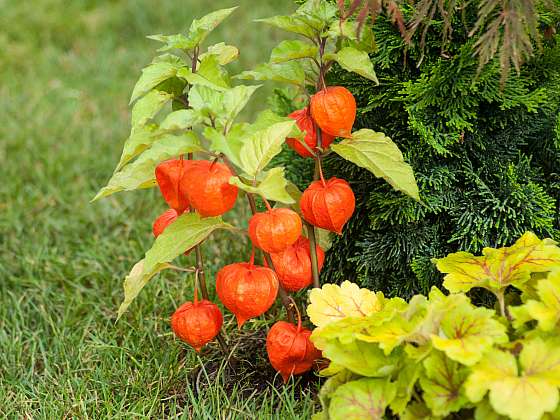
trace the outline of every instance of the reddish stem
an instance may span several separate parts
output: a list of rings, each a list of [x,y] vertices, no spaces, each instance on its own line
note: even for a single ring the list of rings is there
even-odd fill
[[[299,333],[301,330],[302,324],[301,315],[298,307],[296,303],[292,297],[290,295],[289,300],[290,300],[293,307],[295,308],[297,316],[297,332]]]
[[[266,207],[268,211],[271,211],[272,209],[267,199],[263,196],[262,197],[262,198]]]

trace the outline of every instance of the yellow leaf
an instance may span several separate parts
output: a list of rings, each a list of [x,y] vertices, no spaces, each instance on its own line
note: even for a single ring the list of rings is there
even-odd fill
[[[321,289],[315,288],[310,293],[310,304],[307,308],[307,313],[312,323],[318,327],[322,327],[332,322],[348,317],[362,317],[380,310],[382,306],[381,300],[383,295],[376,295],[375,293],[364,288],[360,289],[358,285],[345,280],[340,286],[332,284],[325,284]]]

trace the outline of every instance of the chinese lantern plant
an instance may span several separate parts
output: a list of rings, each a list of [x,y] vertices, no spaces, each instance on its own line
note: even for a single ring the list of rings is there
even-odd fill
[[[292,15],[263,20],[303,36],[303,40],[285,40],[272,51],[271,62],[232,78],[226,67],[239,56],[237,48],[223,42],[203,48],[207,35],[236,9],[223,9],[194,20],[186,33],[148,37],[162,44],[159,55],[144,69],[132,93],[131,133],[124,145],[120,160],[108,184],[99,191],[94,200],[120,192],[156,187],[161,191],[160,204],[169,206],[153,223],[154,243],[124,280],[124,299],[118,310],[119,318],[148,282],[157,274],[166,270],[177,270],[196,274],[202,299],[178,308],[171,321],[176,334],[197,349],[215,336],[225,349],[225,337],[218,331],[221,321],[207,285],[202,246],[214,231],[221,229],[250,240],[262,255],[262,265],[256,264],[253,256],[249,262],[239,261],[222,268],[212,283],[222,304],[237,317],[239,328],[246,328],[246,320],[266,314],[277,297],[285,307],[288,320],[298,338],[306,331],[294,324],[293,307],[286,289],[299,292],[312,284],[319,287],[319,272],[324,258],[314,227],[340,233],[354,211],[354,197],[349,183],[335,177],[323,179],[321,157],[333,151],[384,178],[396,188],[418,199],[418,192],[412,171],[390,139],[371,130],[351,131],[357,107],[352,96],[344,87],[325,87],[325,74],[335,61],[347,69],[376,81],[368,55],[372,50],[371,34],[365,30],[363,38],[356,38],[356,25],[348,20],[340,21],[331,3],[313,0],[306,3]],[[280,116],[268,110],[258,113],[252,123],[237,121],[238,116],[259,86],[233,85],[232,80],[245,78],[288,82],[299,88],[306,106],[296,115]],[[303,194],[287,181],[284,168],[270,164],[287,140],[300,154],[305,152],[316,161],[317,179]],[[230,219],[230,210],[248,204],[252,213],[246,233],[234,226],[239,221]],[[194,267],[180,267],[171,263],[183,253],[190,253],[195,260]],[[317,353],[306,351],[304,361],[289,373],[298,374],[312,367],[310,361]],[[196,329],[197,317],[209,325],[204,336]],[[257,211],[256,200],[263,200],[266,211]],[[345,138],[334,144],[336,135]],[[309,97],[309,89],[318,91]]]
[[[481,257],[461,251],[433,261],[445,276],[443,285],[448,295],[434,286],[428,296],[416,295],[408,302],[398,297],[388,298],[348,282],[339,285],[328,284],[311,292],[307,313],[315,327],[310,340],[330,362],[330,366],[321,372],[328,378],[319,394],[323,410],[315,415],[313,419],[380,418],[423,419],[434,418],[515,419],[519,420],[558,419],[560,414],[560,247],[550,239],[541,240],[529,231],[510,247],[496,249],[485,248]],[[495,295],[495,308],[476,307],[465,294],[474,288],[483,288]],[[377,417],[368,416],[376,411]]]

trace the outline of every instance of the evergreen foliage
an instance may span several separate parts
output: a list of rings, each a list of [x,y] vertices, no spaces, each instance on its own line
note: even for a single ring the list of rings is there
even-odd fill
[[[475,41],[469,38],[467,30],[477,19],[476,11],[455,18],[452,42],[446,42],[443,55],[442,23],[434,22],[428,30],[424,48],[419,47],[419,39],[414,38],[411,45],[406,46],[397,28],[381,15],[373,25],[378,49],[371,57],[381,86],[336,67],[330,73],[328,85],[343,85],[354,93],[359,107],[355,129],[368,128],[383,132],[397,143],[414,169],[421,191],[422,205],[395,191],[369,173],[331,154],[325,160],[326,176],[336,175],[349,181],[356,195],[356,212],[341,236],[335,238],[322,272],[322,283],[352,280],[390,295],[410,296],[419,292],[425,293],[442,279],[429,259],[460,250],[478,253],[486,246],[498,247],[510,244],[525,231],[530,230],[540,236],[560,238],[560,36],[553,36],[543,42],[540,51],[516,73],[512,73],[502,84],[499,57],[491,61],[479,71],[479,62],[474,53]],[[279,157],[292,165],[289,172],[302,174],[294,180],[301,187],[310,181],[310,166],[292,153]],[[560,17],[546,14],[546,24],[559,27]],[[276,96],[276,107],[287,102]],[[413,10],[404,10],[405,16],[413,14]]]

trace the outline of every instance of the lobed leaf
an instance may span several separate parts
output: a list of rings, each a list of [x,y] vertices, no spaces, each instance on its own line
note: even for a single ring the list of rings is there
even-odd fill
[[[352,139],[347,139],[337,144],[331,145],[331,149],[342,157],[371,172],[376,176],[384,179],[395,189],[403,192],[418,201],[420,201],[418,188],[412,168],[404,160],[402,154],[398,148],[391,140],[382,133],[378,133],[368,129],[362,129],[352,134]]]
[[[396,385],[384,379],[374,379],[364,378],[348,382],[338,387],[336,391],[332,395],[328,411],[330,418],[335,419],[358,420],[366,419],[377,420],[385,419],[384,415],[386,408],[395,397],[396,391]]]

